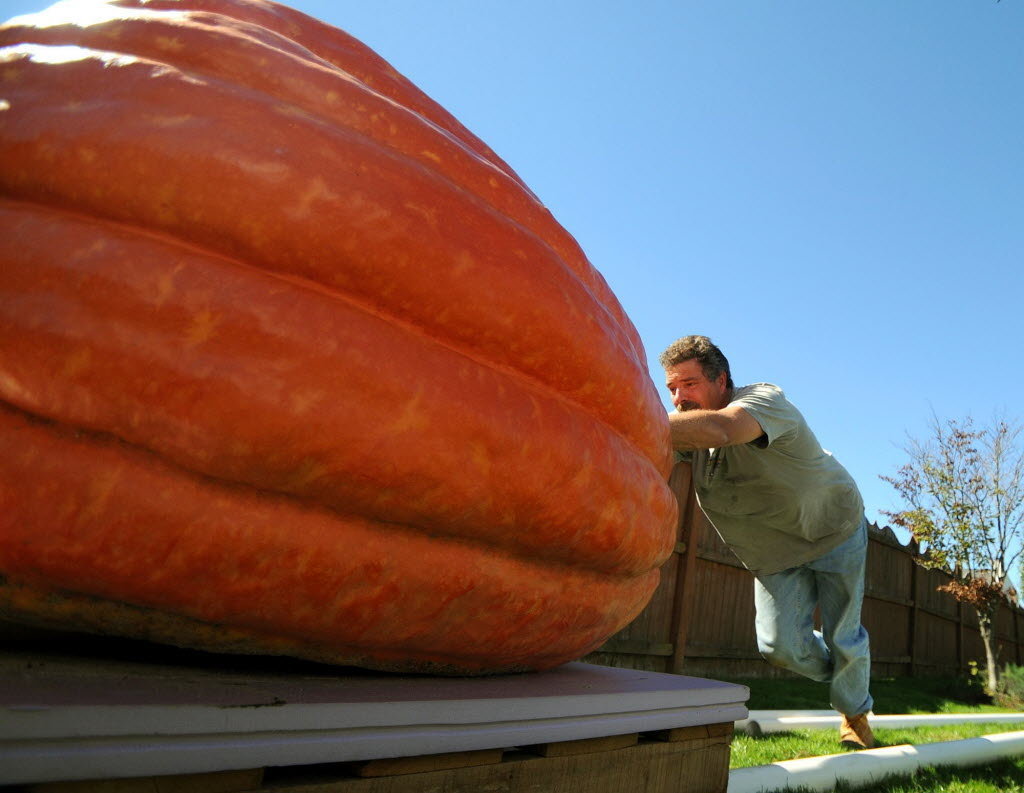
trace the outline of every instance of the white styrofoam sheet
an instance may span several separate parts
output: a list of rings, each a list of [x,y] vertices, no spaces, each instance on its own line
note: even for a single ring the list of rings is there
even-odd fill
[[[271,766],[314,764],[515,746],[735,721],[746,717],[747,688],[706,679],[572,663],[547,672],[474,678],[447,678],[360,673],[332,675],[228,673],[183,667],[50,660],[31,664],[22,657],[0,657],[0,784],[191,773]]]

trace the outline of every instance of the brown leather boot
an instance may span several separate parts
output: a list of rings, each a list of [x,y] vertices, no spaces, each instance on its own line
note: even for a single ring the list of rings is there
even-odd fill
[[[876,746],[874,737],[868,722],[868,713],[863,713],[855,716],[843,715],[840,727],[840,743],[845,747],[853,749],[868,749]]]

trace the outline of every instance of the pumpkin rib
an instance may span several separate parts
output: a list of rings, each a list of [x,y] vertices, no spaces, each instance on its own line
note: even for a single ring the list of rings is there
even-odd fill
[[[657,396],[645,383],[647,374],[629,355],[609,354],[607,346],[625,344],[612,324],[585,310],[589,294],[543,243],[430,171],[409,166],[375,143],[287,112],[288,127],[253,139],[250,132],[262,112],[280,112],[280,108],[222,92],[206,99],[221,108],[221,119],[188,118],[196,86],[166,70],[154,79],[149,64],[119,62],[104,69],[98,93],[91,94],[97,64],[89,60],[59,64],[60,76],[75,86],[76,99],[58,104],[29,93],[24,81],[16,83],[7,117],[28,104],[19,121],[8,119],[3,174],[6,190],[12,196],[70,206],[127,223],[156,228],[222,254],[307,277],[418,324],[437,337],[440,328],[450,346],[477,348],[487,357],[549,382],[555,389],[596,410],[640,446],[664,474],[668,470],[667,428]],[[104,162],[90,142],[101,126],[118,160]],[[201,137],[190,125],[201,124],[204,138],[218,143],[191,145],[182,139]],[[510,314],[507,294],[531,295]],[[24,72],[49,66],[29,60],[17,65]],[[173,168],[186,155],[195,159],[191,169]],[[190,181],[192,172],[203,172],[203,190]],[[275,148],[293,152],[290,160],[272,153]],[[94,118],[89,109],[102,104],[103,116]],[[116,91],[123,91],[124,104],[115,102]]]
[[[416,124],[404,123],[414,111],[335,70],[303,47],[280,34],[231,17],[219,17],[214,24],[191,15],[186,24],[167,14],[156,15],[148,10],[138,18],[127,17],[110,24],[97,24],[91,19],[87,27],[75,27],[69,24],[41,27],[28,24],[7,27],[0,39],[48,45],[76,45],[159,61],[172,54],[175,67],[230,81],[295,105],[336,124],[361,133],[433,169],[488,203],[548,243],[584,284],[601,307],[625,333],[638,360],[645,361],[644,347],[622,308],[598,271],[591,265],[571,235],[563,229],[529,190],[446,130],[417,114]],[[253,61],[261,64],[259,72],[251,68]]]
[[[438,652],[411,660],[402,651],[384,647],[374,649],[372,655],[355,648],[335,648],[326,643],[286,637],[279,634],[205,622],[199,619],[90,595],[11,581],[0,574],[0,614],[6,622],[48,630],[81,632],[105,636],[126,637],[208,652],[247,655],[288,656],[331,665],[354,666],[388,672],[457,676],[493,675],[537,671],[555,667],[565,662],[562,656],[543,654],[524,662],[495,664],[493,660],[469,662],[456,654]],[[598,641],[580,653],[580,657],[599,648],[603,642]]]
[[[322,512],[342,521],[350,519],[361,520],[376,529],[401,533],[423,533],[424,527],[390,520],[365,519],[355,512],[345,512],[289,492],[270,490],[242,481],[228,479],[189,468],[144,446],[133,443],[110,432],[64,422],[57,418],[32,412],[15,403],[0,399],[0,427],[4,424],[1,414],[8,414],[27,424],[47,428],[56,435],[74,439],[84,445],[94,443],[102,447],[115,447],[125,450],[127,454],[151,460],[153,464],[174,474],[207,483],[211,486],[253,495],[268,495],[279,500],[292,503],[299,509]],[[582,572],[595,577],[610,576],[623,580],[641,577],[653,571],[656,567],[634,570],[628,569],[608,570],[580,565],[580,560],[551,555],[527,554],[514,547],[497,545],[478,535],[447,534],[427,528],[427,534],[431,539],[479,549],[480,553],[497,552],[512,560],[534,563],[555,574]],[[4,575],[0,563],[0,578]]]
[[[475,669],[493,654],[516,666],[537,655],[571,661],[629,620],[642,608],[658,579],[656,571],[629,579],[560,568],[556,576],[545,563],[511,558],[459,542],[435,538],[302,505],[288,498],[225,485],[168,466],[148,454],[115,441],[77,437],[57,426],[0,407],[0,502],[8,506],[0,514],[0,569],[16,584],[75,592],[261,633],[360,654],[388,656],[396,642],[410,661],[453,662],[449,647],[465,648],[459,664]],[[430,581],[441,581],[449,597],[440,605]],[[389,553],[396,545],[404,548],[413,566]],[[522,620],[522,630],[508,631],[508,621]]]
[[[222,258],[178,247],[171,240],[135,237],[130,229],[86,222],[47,208],[16,206],[0,200],[0,257],[10,262],[0,279],[11,298],[0,305],[0,397],[31,413],[112,435],[212,477],[293,494],[328,506],[443,533],[474,536],[505,549],[612,570],[643,571],[662,563],[675,539],[661,530],[673,521],[677,506],[656,468],[603,422],[495,369],[325,295]],[[502,400],[505,421],[498,426],[489,415],[493,399]]]
[[[532,193],[515,171],[483,141],[440,105],[420,90],[374,50],[346,32],[299,11],[277,3],[258,0],[114,0],[108,3],[118,8],[177,12],[200,11],[244,21],[273,32],[302,46],[309,51],[400,105],[409,108],[445,131]]]

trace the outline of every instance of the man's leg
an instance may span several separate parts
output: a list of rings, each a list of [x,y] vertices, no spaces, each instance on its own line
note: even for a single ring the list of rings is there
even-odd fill
[[[866,524],[861,529],[849,540],[834,550],[809,565],[816,578],[824,641],[830,650],[833,661],[830,695],[833,707],[841,713],[853,717],[870,711],[873,703],[869,690],[870,674],[869,636],[861,623],[861,612],[864,590],[867,538]]]
[[[866,558],[867,536],[866,522],[852,538],[820,559],[805,566],[755,578],[756,627],[759,650],[769,662],[821,682],[829,682],[832,706],[845,716],[840,731],[843,743],[860,747],[874,746],[874,740],[867,722],[867,713],[874,705],[869,692],[870,658],[867,634],[860,622]],[[821,607],[823,632],[813,630],[814,608]]]
[[[774,574],[755,577],[756,632],[759,651],[769,663],[820,682],[829,682],[832,676],[831,654],[820,633],[814,630],[814,615],[818,594],[814,572],[806,567],[797,567]]]

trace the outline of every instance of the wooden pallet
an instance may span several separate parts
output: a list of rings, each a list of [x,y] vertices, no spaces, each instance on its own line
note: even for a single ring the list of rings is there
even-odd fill
[[[490,793],[725,793],[728,781],[729,753],[734,724],[726,723],[519,747],[311,766],[279,767],[202,774],[25,785],[0,791],[23,793],[479,793],[484,790]]]

